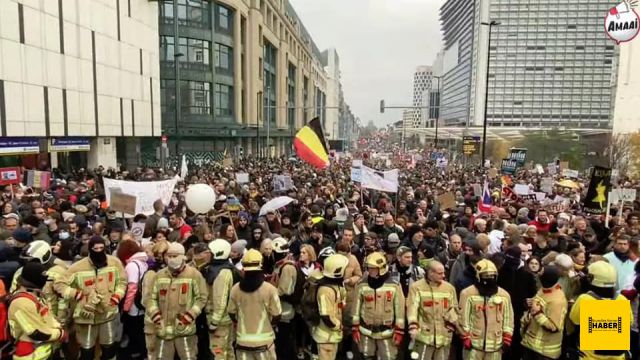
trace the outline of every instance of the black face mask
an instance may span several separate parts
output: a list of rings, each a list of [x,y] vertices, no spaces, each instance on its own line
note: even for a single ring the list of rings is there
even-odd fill
[[[92,249],[89,250],[89,255],[90,259],[92,262],[96,267],[97,268],[101,268],[107,265],[107,256],[104,250],[102,251],[95,251]]]
[[[497,293],[498,289],[497,280],[496,278],[489,278],[487,279],[480,279],[482,280],[476,282],[476,286],[480,294],[481,295],[487,297],[491,296]]]

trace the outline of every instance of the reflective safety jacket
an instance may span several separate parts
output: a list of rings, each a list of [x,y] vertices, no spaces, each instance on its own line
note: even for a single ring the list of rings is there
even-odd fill
[[[498,288],[497,294],[487,297],[480,295],[475,285],[471,285],[462,291],[460,295],[460,302],[462,322],[462,328],[466,336],[470,338],[473,349],[485,352],[495,352],[501,350],[504,337],[511,337],[513,333],[514,317],[510,296],[504,289]]]
[[[580,359],[597,360],[621,360],[626,359],[625,355],[626,351],[619,351],[617,354],[612,351],[584,350],[580,349]],[[577,326],[580,326],[580,306],[582,301],[589,300],[598,300],[602,299],[592,292],[588,292],[581,295],[577,298],[570,311],[569,315],[571,322]],[[628,301],[623,295],[618,295],[615,300],[621,300],[621,306],[626,306],[630,314],[632,310]],[[632,322],[633,320],[633,316],[631,316]]]
[[[389,278],[383,285],[376,289],[371,288],[368,283],[365,277],[362,282],[356,287],[356,303],[354,308],[353,325],[358,325],[362,335],[368,336],[374,339],[387,339],[393,336],[394,328],[400,329],[404,330],[405,308],[405,300],[404,295],[400,286],[393,278]]]
[[[10,304],[8,314],[11,335],[16,339],[16,350],[12,359],[21,360],[45,360],[50,358],[57,343],[62,337],[64,332],[61,325],[54,317],[42,299],[37,297],[31,293],[19,291],[16,294]],[[38,338],[34,339],[30,337],[36,334],[38,334]]]
[[[345,307],[346,297],[346,289],[342,286],[325,284],[318,287],[317,295],[319,312],[321,317],[328,316],[334,327],[330,327],[321,319],[319,324],[312,329],[312,337],[318,344],[335,343],[340,343],[343,337],[342,328],[343,311]]]
[[[199,271],[186,264],[182,270],[176,276],[167,268],[158,271],[151,291],[151,297],[146,310],[152,320],[158,313],[162,316],[160,323],[155,325],[156,336],[165,340],[194,335],[196,331],[196,319],[205,307],[208,296],[208,291],[205,279]],[[191,323],[185,324],[180,319],[187,312],[193,320]]]
[[[231,269],[226,268],[220,270],[209,290],[209,297],[207,302],[206,311],[208,323],[215,326],[228,325],[232,323],[227,311],[231,290],[234,284],[233,274]]]
[[[151,295],[154,286],[157,273],[154,269],[149,269],[145,274],[142,283],[142,289],[141,298],[142,304],[146,309],[150,309],[149,308],[151,301]],[[155,325],[152,320],[150,316],[149,311],[145,311],[144,318],[144,333],[148,335],[155,334]]]
[[[541,308],[541,312],[534,314],[530,312],[526,313],[521,322],[522,345],[543,356],[555,359],[559,358],[561,354],[562,341],[565,318],[567,311],[567,300],[560,284],[556,284],[552,289],[540,289],[532,301],[538,302]]]
[[[458,305],[456,292],[454,287],[449,283],[444,281],[439,285],[427,281],[427,279],[422,279],[413,283],[409,288],[409,293],[407,303],[407,318],[409,325],[416,325],[419,329],[415,340],[432,347],[439,348],[451,344],[454,329],[458,322]]]
[[[119,307],[111,305],[111,297],[116,294],[119,299],[123,299],[127,285],[125,270],[119,259],[107,254],[107,265],[98,269],[93,264],[89,258],[84,258],[73,264],[66,270],[65,274],[54,281],[54,288],[65,300],[74,302],[73,318],[75,323],[82,324],[100,324],[108,322],[119,316]],[[83,309],[85,304],[95,302],[97,298],[98,302],[95,312],[87,316],[83,316]],[[82,293],[82,297],[78,302],[74,301],[78,292]]]
[[[228,313],[237,320],[236,335],[236,343],[241,346],[249,348],[257,348],[271,345],[275,339],[275,335],[272,325],[272,320],[280,316],[282,312],[278,291],[274,286],[264,281],[254,292],[245,292],[241,290],[239,284],[235,284],[232,289],[228,309]]]
[[[284,260],[278,263],[277,263],[273,273],[272,284],[278,289],[278,294],[281,298],[282,315],[280,320],[286,322],[292,320],[295,315],[295,309],[291,304],[282,298],[294,294],[297,278],[297,270],[294,262]],[[300,280],[304,282],[304,279]]]

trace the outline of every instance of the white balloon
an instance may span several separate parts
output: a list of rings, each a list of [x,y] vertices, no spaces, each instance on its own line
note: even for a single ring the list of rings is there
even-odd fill
[[[213,189],[209,186],[205,184],[194,184],[189,187],[185,194],[185,201],[188,208],[195,213],[199,214],[206,213],[214,207],[215,201],[215,193]]]

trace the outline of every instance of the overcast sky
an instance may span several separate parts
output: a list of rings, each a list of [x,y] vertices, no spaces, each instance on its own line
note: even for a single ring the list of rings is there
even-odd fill
[[[379,101],[384,98],[387,105],[411,105],[413,72],[418,65],[431,65],[441,46],[441,38],[439,18],[439,9],[444,0],[289,0],[321,51],[334,46],[338,52],[346,101],[365,126],[371,119],[378,127],[401,119],[403,110],[387,110],[384,115],[379,113]]]

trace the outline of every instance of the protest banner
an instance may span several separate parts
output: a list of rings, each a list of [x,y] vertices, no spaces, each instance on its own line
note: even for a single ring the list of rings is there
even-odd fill
[[[448,192],[446,193],[441,195],[437,197],[437,201],[440,203],[440,209],[444,210],[456,208],[457,205],[454,194],[452,192]]]
[[[238,184],[243,184],[248,183],[250,182],[248,173],[236,173],[236,180]]]
[[[501,173],[511,175],[515,174],[518,164],[516,160],[510,159],[502,159],[501,166]]]
[[[583,207],[583,211],[593,214],[601,214],[605,213],[608,201],[608,197],[611,187],[611,177],[612,173],[611,169],[598,166],[595,166],[592,171],[591,178],[587,193],[584,199]]]
[[[509,159],[511,160],[515,160],[517,162],[517,166],[522,166],[526,163],[525,162],[527,151],[527,149],[521,148],[511,148],[510,151]]]
[[[12,184],[17,184],[21,182],[20,177],[21,171],[19,167],[5,167],[0,169],[0,186]]]
[[[397,192],[399,185],[399,170],[395,169],[387,171],[377,171],[366,166],[362,166],[362,187],[387,192]]]
[[[161,199],[165,206],[168,205],[171,200],[175,186],[177,182],[177,178],[160,181],[132,181],[118,180],[107,178],[103,178],[103,184],[105,191],[105,195],[107,203],[111,204],[111,197],[113,190],[132,195],[136,197],[136,203],[135,214],[141,213],[146,215],[150,215],[154,213],[153,204],[156,200]]]

